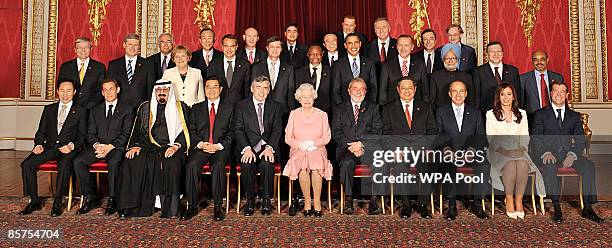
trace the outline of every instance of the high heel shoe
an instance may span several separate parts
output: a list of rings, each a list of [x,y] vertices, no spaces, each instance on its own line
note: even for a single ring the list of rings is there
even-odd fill
[[[525,215],[525,212],[523,211],[521,212],[515,212],[516,216],[517,217],[521,219],[524,219]]]
[[[305,217],[309,217],[313,215],[314,211],[311,209],[307,210],[303,210],[303,214]]]
[[[516,212],[506,212],[507,216],[513,219],[517,219],[518,215],[518,213]]]
[[[316,218],[322,217],[323,214],[321,210],[315,210],[314,213],[314,217],[318,217]]]

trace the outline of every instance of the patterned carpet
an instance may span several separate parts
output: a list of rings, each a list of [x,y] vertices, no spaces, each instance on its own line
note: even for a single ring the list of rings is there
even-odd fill
[[[458,220],[451,222],[445,221],[439,213],[431,220],[423,220],[415,214],[408,220],[402,220],[397,216],[367,216],[364,209],[358,209],[358,215],[350,216],[325,213],[322,218],[305,218],[300,214],[294,217],[287,216],[285,208],[281,215],[275,214],[266,218],[258,213],[248,218],[231,211],[224,222],[212,222],[212,208],[204,209],[192,221],[181,221],[174,219],[159,219],[157,214],[149,218],[133,218],[125,221],[112,217],[103,216],[102,209],[97,209],[84,216],[75,216],[75,208],[59,217],[52,219],[49,215],[51,204],[47,202],[43,210],[24,217],[16,214],[28,203],[25,198],[0,197],[0,247],[66,247],[87,246],[110,247],[166,247],[183,246],[200,247],[221,246],[234,247],[343,246],[367,247],[380,246],[472,247],[476,246],[523,247],[529,246],[546,247],[612,247],[612,202],[598,203],[595,208],[607,221],[603,224],[598,224],[582,219],[577,209],[567,204],[563,205],[566,221],[560,225],[553,224],[549,216],[535,216],[528,214],[525,220],[512,220],[499,212],[489,220],[478,220],[460,205]],[[9,229],[58,229],[60,238],[51,239],[8,239]]]

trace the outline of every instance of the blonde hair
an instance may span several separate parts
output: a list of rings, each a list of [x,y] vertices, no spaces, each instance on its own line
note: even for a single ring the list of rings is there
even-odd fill
[[[311,91],[313,94],[314,99],[315,99],[319,96],[318,95],[312,84],[308,83],[302,83],[296,90],[295,94],[294,95],[295,99],[299,101],[299,100],[303,95],[306,91]]]

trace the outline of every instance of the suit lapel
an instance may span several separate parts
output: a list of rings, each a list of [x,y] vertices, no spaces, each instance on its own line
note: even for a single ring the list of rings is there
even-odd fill
[[[56,134],[58,133],[57,127],[58,121],[58,112],[60,103],[58,101],[57,103],[53,105],[50,109],[52,110],[50,112],[51,116],[51,128],[55,135]]]
[[[272,105],[270,101],[271,100],[266,100],[265,104],[264,105],[264,114],[263,118],[264,128],[264,133],[271,131],[270,129],[272,128],[270,119],[272,114],[273,108],[272,110]]]

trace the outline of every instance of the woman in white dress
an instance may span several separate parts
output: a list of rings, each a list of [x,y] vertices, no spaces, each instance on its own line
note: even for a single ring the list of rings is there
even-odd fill
[[[203,78],[199,69],[191,67],[187,64],[191,59],[191,53],[185,46],[179,45],[173,49],[171,55],[172,59],[176,66],[177,67],[170,68],[164,71],[162,78],[171,81],[173,86],[174,92],[177,99],[191,107],[195,104],[205,100],[205,94],[203,86]]]
[[[486,128],[489,141],[488,157],[491,164],[491,183],[494,188],[505,192],[505,199],[506,213],[511,219],[524,218],[523,196],[530,171],[536,173],[537,194],[543,196],[544,194],[544,185],[539,171],[531,159],[528,153],[529,141],[529,137],[527,115],[525,111],[518,108],[518,102],[516,98],[516,92],[510,83],[503,82],[497,87],[493,108],[486,113]],[[503,181],[500,181],[500,175]]]

